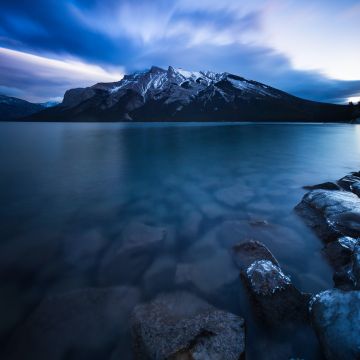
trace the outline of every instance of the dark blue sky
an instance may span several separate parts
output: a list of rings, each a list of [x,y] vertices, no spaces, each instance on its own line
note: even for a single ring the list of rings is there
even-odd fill
[[[358,37],[360,31],[360,1],[350,0],[335,1],[325,0],[302,1],[288,0],[254,0],[250,1],[230,0],[160,0],[156,1],[102,0],[0,0],[0,92],[36,101],[41,101],[61,97],[66,89],[73,87],[87,86],[99,81],[117,81],[123,74],[155,65],[165,67],[170,65],[191,70],[229,71],[271,85],[305,98],[324,101],[341,102],[360,97],[360,52]]]

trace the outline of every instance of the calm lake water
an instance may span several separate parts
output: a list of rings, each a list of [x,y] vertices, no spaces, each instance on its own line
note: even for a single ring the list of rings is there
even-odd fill
[[[110,285],[127,285],[139,290],[136,302],[150,300],[163,291],[188,290],[215,305],[246,318],[247,334],[247,358],[254,359],[322,358],[315,336],[309,327],[269,331],[257,320],[228,251],[234,243],[250,238],[261,240],[268,246],[297,287],[305,292],[316,292],[332,287],[332,271],[321,253],[322,244],[292,211],[305,192],[301,186],[334,180],[360,168],[360,126],[352,125],[291,124],[209,124],[142,124],[0,123],[0,334],[2,351],[11,343],[31,312],[44,297],[87,287],[102,287]],[[117,279],[107,279],[105,270],[115,254],[124,247],[126,229],[141,232],[142,225],[166,229],[166,237],[161,247],[145,258],[116,264]],[[84,344],[79,344],[80,350],[70,359],[106,359],[119,350],[123,359],[132,357],[130,341],[115,341],[90,356]],[[124,340],[128,339],[129,331],[126,322],[120,325]],[[77,334],[73,334],[75,345]]]

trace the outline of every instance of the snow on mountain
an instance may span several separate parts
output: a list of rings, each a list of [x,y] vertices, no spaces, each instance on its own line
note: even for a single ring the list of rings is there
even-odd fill
[[[225,72],[219,73],[208,71],[190,71],[169,66],[167,70],[154,66],[149,69],[124,76],[120,81],[111,83],[99,83],[87,88],[70,89],[65,93],[63,101],[60,105],[41,112],[36,118],[45,118],[49,116],[60,120],[73,119],[97,121],[216,121],[224,120],[231,121],[271,120],[276,121],[286,120],[311,121],[318,121],[318,117],[336,119],[342,116],[347,117],[347,109],[327,104],[320,104],[298,98],[269,86]]]

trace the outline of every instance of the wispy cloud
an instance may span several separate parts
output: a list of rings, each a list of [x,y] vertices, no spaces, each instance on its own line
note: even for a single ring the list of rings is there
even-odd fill
[[[101,81],[116,81],[122,78],[124,71],[107,70],[97,65],[89,64],[79,60],[70,57],[59,60],[4,48],[0,48],[0,73],[2,74],[1,81],[2,90],[7,90],[16,95],[34,101],[40,101],[44,100],[44,94],[48,97],[58,97],[60,91],[64,91],[70,87],[75,87],[88,86]]]
[[[66,0],[62,1],[36,0],[30,3],[19,0],[2,0],[2,10],[0,14],[0,46],[20,52],[63,62],[61,71],[53,62],[50,69],[56,68],[59,76],[48,71],[49,63],[32,63],[29,58],[16,59],[11,74],[6,68],[10,60],[2,61],[0,68],[0,86],[9,88],[24,89],[32,82],[32,96],[41,97],[48,92],[42,89],[50,88],[49,92],[54,93],[58,83],[58,95],[64,92],[66,84],[70,87],[87,85],[91,81],[108,81],[112,67],[128,72],[156,65],[165,66],[172,65],[195,70],[210,69],[217,71],[228,71],[260,81],[307,98],[325,101],[341,101],[360,94],[359,52],[356,47],[360,23],[354,15],[358,10],[358,0],[331,1],[319,0],[301,2],[270,0],[254,0],[245,2],[237,0],[153,0]]]

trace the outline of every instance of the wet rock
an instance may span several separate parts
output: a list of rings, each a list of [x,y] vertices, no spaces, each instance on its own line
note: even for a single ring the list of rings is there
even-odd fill
[[[132,329],[135,359],[192,359],[237,360],[245,356],[245,339],[244,320],[240,317],[224,311],[219,310],[202,300],[188,293],[182,292],[178,293],[161,295],[151,302],[147,304],[137,306],[134,310],[132,320]]]
[[[347,292],[335,290],[328,290],[317,295],[310,300],[310,314],[312,323],[324,351],[326,358],[330,360],[354,360],[360,358],[360,300],[360,291],[351,291]]]
[[[102,288],[100,289],[88,288],[46,298],[33,312],[22,327],[14,334],[9,347],[9,358],[13,359],[60,360],[71,354],[82,359],[84,354],[91,353],[103,354],[103,359],[110,348],[115,345],[127,330],[129,315],[135,305],[139,302],[140,294],[136,288],[128,287]]]
[[[356,195],[360,197],[360,181],[356,181],[358,182],[352,184],[351,187],[351,191],[356,194]]]
[[[354,249],[356,240],[350,237],[343,237],[338,240],[329,243],[325,246],[324,251],[326,255],[330,262],[337,271],[342,267],[346,265],[351,261],[351,257]]]
[[[222,203],[231,207],[235,207],[248,202],[254,195],[250,188],[243,185],[234,185],[229,187],[221,189],[214,193],[215,199]]]
[[[303,189],[308,190],[315,190],[319,189],[328,190],[340,190],[340,187],[336,184],[332,182],[326,182],[324,183],[323,183],[311,186],[304,186]]]
[[[166,235],[166,230],[163,228],[151,226],[138,222],[131,222],[122,230],[122,242],[119,244],[115,243],[107,252],[101,262],[98,278],[99,285],[117,285],[121,283],[131,283],[139,278],[151,263],[157,250],[161,247],[164,242]]]
[[[238,244],[233,247],[233,258],[237,266],[242,272],[246,272],[249,267],[256,261],[261,260],[266,260],[270,262],[275,266],[280,267],[277,261],[273,255],[268,249],[265,245],[258,241],[252,241],[254,240]]]
[[[359,197],[352,193],[343,191],[313,190],[305,195],[300,203],[294,208],[300,216],[302,216],[306,223],[315,230],[319,237],[326,242],[333,241],[340,237],[347,236],[356,238],[360,236],[360,201]]]
[[[310,295],[301,293],[292,283],[290,278],[283,273],[278,263],[272,254],[262,243],[255,241],[239,244],[233,248],[234,256],[234,260],[241,272],[241,276],[248,288],[254,303],[255,309],[264,320],[271,324],[282,324],[283,322],[295,320],[301,321],[305,321],[307,317],[307,303]]]
[[[349,174],[337,181],[338,185],[342,188],[347,191],[352,191],[352,186],[356,183],[360,182],[360,172],[354,172],[350,174]]]

